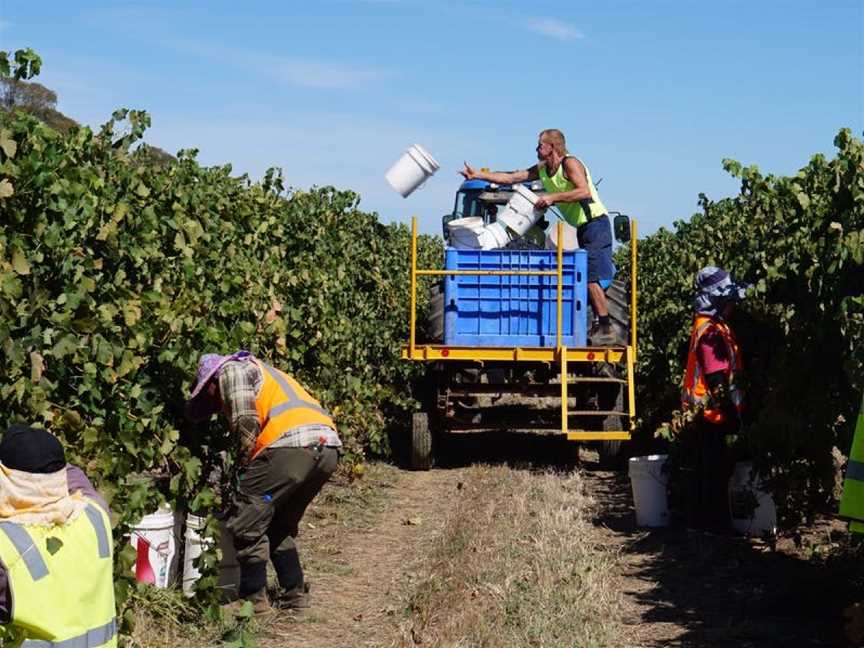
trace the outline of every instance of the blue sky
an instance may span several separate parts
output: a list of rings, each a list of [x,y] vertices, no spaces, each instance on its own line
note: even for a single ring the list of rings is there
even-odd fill
[[[497,169],[525,168],[533,163],[537,132],[558,127],[567,135],[569,148],[589,165],[607,207],[638,217],[644,234],[696,212],[699,191],[715,199],[737,193],[738,185],[722,171],[721,160],[727,156],[776,174],[794,174],[816,151],[832,155],[834,134],[847,125],[860,137],[864,128],[864,5],[863,0],[711,2],[525,2],[389,0],[320,0],[316,2],[60,2],[0,0],[0,50],[31,46],[44,57],[42,83],[58,92],[60,110],[79,121],[98,126],[118,107],[148,109],[154,123],[147,140],[171,152],[192,146],[205,164],[233,163],[234,169],[258,177],[268,166],[282,166],[291,186],[333,185],[358,191],[363,209],[378,212],[384,222],[418,216],[422,231],[438,233],[441,215],[451,209],[462,160]],[[387,169],[412,143],[420,143],[437,158],[443,168],[409,199],[400,198],[382,178]]]

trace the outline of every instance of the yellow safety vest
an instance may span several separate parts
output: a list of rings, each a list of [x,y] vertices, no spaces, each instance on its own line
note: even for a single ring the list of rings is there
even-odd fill
[[[555,205],[570,225],[577,227],[594,218],[600,217],[607,213],[606,207],[600,199],[588,168],[580,159],[568,155],[583,164],[591,197],[578,202],[560,202]],[[564,162],[563,159],[555,174],[549,177],[544,164],[540,164],[538,170],[540,179],[547,192],[555,193],[572,191],[576,186],[565,176],[563,168]]]
[[[263,382],[256,400],[256,408],[261,430],[256,440],[253,456],[255,456],[289,430],[300,425],[319,424],[327,426],[335,430],[336,426],[330,414],[296,381],[286,374],[258,360],[254,360],[262,370]]]
[[[840,503],[839,515],[846,518],[850,519],[850,530],[857,533],[864,533],[864,395],[862,395],[862,404],[856,424],[852,445],[849,456],[842,495]]]
[[[8,521],[0,521],[0,558],[6,568],[12,597],[12,625],[23,632],[22,648],[97,648],[117,646],[117,631],[112,562],[113,545],[109,517],[99,505],[89,501],[84,511],[68,524],[51,526],[23,525]]]

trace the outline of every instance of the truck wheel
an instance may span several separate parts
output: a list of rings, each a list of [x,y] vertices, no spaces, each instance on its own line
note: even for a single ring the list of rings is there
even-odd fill
[[[429,289],[429,296],[428,315],[426,325],[426,335],[430,343],[443,342],[444,322],[444,300],[443,279],[431,285]]]
[[[598,451],[600,468],[606,470],[622,470],[625,458],[622,440],[601,440]],[[603,431],[624,431],[628,423],[627,416],[611,415],[605,418],[603,422]],[[618,411],[623,411],[624,385],[619,385],[615,387],[618,395],[608,397],[607,404],[612,405],[603,408]]]
[[[410,452],[410,467],[414,470],[428,470],[431,468],[433,455],[432,450],[432,435],[429,423],[429,417],[427,413],[423,412],[417,412],[413,414],[412,421]]]

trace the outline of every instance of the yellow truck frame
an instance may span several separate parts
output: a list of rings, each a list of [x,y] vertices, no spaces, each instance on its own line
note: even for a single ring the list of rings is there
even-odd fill
[[[482,365],[487,362],[543,363],[547,366],[555,366],[560,373],[561,434],[571,441],[629,441],[635,424],[634,366],[637,349],[637,225],[635,220],[629,220],[631,273],[630,280],[630,337],[627,346],[603,347],[568,347],[562,344],[563,254],[563,222],[558,222],[557,266],[555,270],[544,271],[474,270],[445,270],[423,269],[417,267],[417,219],[413,216],[411,226],[410,324],[408,344],[402,346],[401,359],[417,362],[441,362],[472,361]],[[418,277],[425,276],[441,277],[457,275],[490,276],[540,276],[555,277],[557,282],[557,327],[555,347],[475,347],[417,343],[417,293]],[[570,383],[568,369],[569,363],[607,363],[616,365],[622,362],[626,362],[626,411],[568,411],[568,387]],[[569,416],[595,416],[599,415],[618,415],[629,418],[629,429],[605,430],[569,429]],[[576,378],[574,382],[583,383],[621,382],[620,379],[590,376]]]

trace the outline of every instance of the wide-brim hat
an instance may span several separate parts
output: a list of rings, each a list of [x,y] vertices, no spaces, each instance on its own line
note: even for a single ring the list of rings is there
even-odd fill
[[[727,271],[715,266],[708,266],[703,268],[697,273],[695,281],[696,294],[694,300],[694,304],[697,311],[712,314],[716,314],[726,303],[742,301],[745,297],[749,284],[734,281]]]
[[[203,354],[199,361],[196,374],[196,379],[192,386],[192,390],[186,402],[185,411],[187,418],[194,422],[199,422],[207,419],[217,410],[217,403],[206,390],[207,385],[217,376],[218,372],[226,362],[238,360],[251,360],[253,356],[250,352],[242,350],[230,355],[210,354]]]

